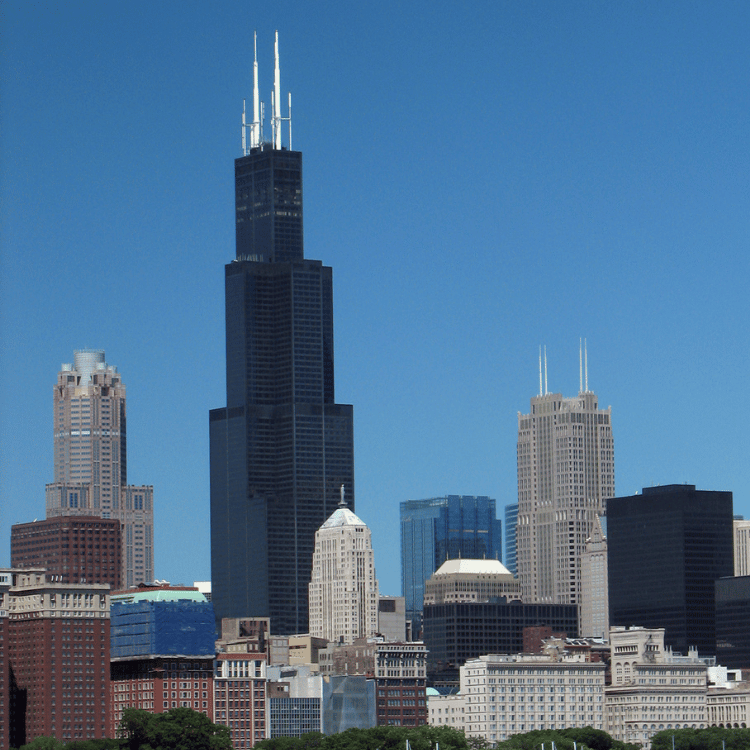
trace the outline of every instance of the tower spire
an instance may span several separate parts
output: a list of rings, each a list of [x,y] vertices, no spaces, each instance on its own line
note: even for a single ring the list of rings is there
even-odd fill
[[[275,45],[274,52],[275,56],[274,79],[274,84],[272,98],[272,123],[273,145],[274,149],[281,150],[281,118],[280,87],[280,69],[279,54],[278,31],[275,31]]]
[[[261,140],[261,127],[260,104],[258,76],[257,45],[257,32],[254,32],[254,54],[253,77],[253,120],[251,132],[251,148],[256,148],[260,146]]]

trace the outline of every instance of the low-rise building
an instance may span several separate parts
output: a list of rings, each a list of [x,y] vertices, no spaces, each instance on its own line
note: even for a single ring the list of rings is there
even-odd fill
[[[377,692],[377,725],[417,726],[427,724],[426,685],[426,666],[427,650],[422,642],[404,643],[387,642],[382,638],[358,639],[354,644],[346,645],[330,644],[327,649],[320,652],[320,671],[323,676],[334,675],[361,675],[375,679]]]
[[[266,653],[246,650],[234,649],[217,653],[214,669],[214,722],[229,727],[233,749],[252,748],[255,743],[268,737],[266,678]]]

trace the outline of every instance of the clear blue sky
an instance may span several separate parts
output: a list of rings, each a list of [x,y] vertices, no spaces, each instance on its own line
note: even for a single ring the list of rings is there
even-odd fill
[[[487,494],[503,505],[516,501],[516,417],[538,390],[538,345],[547,344],[550,391],[578,392],[578,337],[588,338],[590,388],[613,410],[618,495],[656,484],[683,483],[734,492],[735,512],[750,516],[749,354],[750,6],[745,2],[330,2],[6,2],[0,11],[3,39],[1,64],[2,332],[0,565],[8,564],[10,524],[44,517],[44,484],[52,480],[52,389],[60,365],[81,347],[104,348],[109,363],[119,366],[128,390],[128,481],[155,485],[157,576],[176,583],[210,578],[208,447],[208,410],[225,404],[223,267],[234,255],[233,160],[239,154],[241,101],[252,94],[252,34],[257,28],[262,95],[269,102],[275,28],[280,31],[282,90],[294,96],[294,147],[304,151],[306,256],[334,267],[336,400],[355,405],[356,511],[373,529],[381,591],[400,590],[398,502],[444,494]]]

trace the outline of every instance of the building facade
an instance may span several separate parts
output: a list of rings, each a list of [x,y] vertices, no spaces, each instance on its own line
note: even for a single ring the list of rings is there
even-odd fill
[[[716,656],[715,616],[715,580],[733,574],[732,529],[732,492],[697,491],[694,485],[669,485],[642,489],[642,494],[611,499],[608,503],[607,518],[608,566],[610,622],[613,626],[637,625],[654,628],[665,628],[665,643],[683,654],[695,646],[702,656]]]
[[[615,493],[614,450],[610,408],[600,410],[597,395],[582,387],[577,397],[565,398],[559,393],[543,393],[531,399],[530,413],[518,415],[517,472],[518,476],[517,565],[524,601],[572,604],[579,604],[581,591],[581,557],[598,517],[606,511],[606,500]]]
[[[734,576],[746,576],[750,575],[750,520],[745,520],[741,517],[733,519],[734,547]]]
[[[308,632],[308,586],[311,576],[315,532],[336,509],[342,484],[350,504],[354,508],[353,407],[334,403],[334,368],[332,270],[318,261],[304,259],[302,225],[302,153],[282,148],[280,136],[271,143],[261,143],[254,129],[248,150],[235,161],[236,259],[225,267],[227,406],[209,413],[210,445],[212,598],[218,617],[270,616],[275,634]]]
[[[496,516],[496,500],[485,496],[467,496],[449,495],[442,497],[420,500],[409,500],[400,503],[402,577],[402,592],[406,601],[406,618],[411,621],[414,634],[420,633],[425,581],[447,560],[462,557],[475,559],[488,558],[500,559],[502,555],[502,523]]]
[[[529,604],[515,600],[507,601],[497,600],[489,602],[470,602],[427,605],[424,609],[424,643],[428,650],[428,674],[431,684],[456,685],[459,680],[459,669],[466,661],[487,653],[515,654],[522,651],[524,646],[524,627],[547,626],[553,632],[576,638],[578,634],[578,611],[576,605],[544,604]]]
[[[461,666],[460,691],[464,698],[464,731],[467,737],[483,737],[492,742],[505,740],[517,733],[577,726],[604,730],[604,702],[605,664],[601,662],[587,662],[583,656],[562,655],[554,659],[546,655],[484,655]]]
[[[121,524],[118,520],[101,518],[96,516],[56,516],[45,520],[11,526],[11,566],[15,568],[41,567],[46,569],[49,580],[57,580],[67,583],[108,583],[112,591],[122,588],[122,562]]]
[[[585,550],[581,557],[581,578],[582,582],[580,600],[580,636],[607,638],[609,631],[609,608],[608,575],[607,541],[601,517],[597,517],[591,535],[586,541]]]
[[[518,503],[506,505],[504,509],[504,531],[505,535],[504,554],[504,563],[507,569],[516,576],[517,574],[517,557],[516,534],[516,529],[518,513]]]
[[[75,350],[73,363],[63,364],[53,391],[54,482],[46,487],[46,518],[81,515],[120,520],[122,525],[121,544],[122,584],[129,587],[154,578],[153,515],[153,487],[149,485],[127,485],[127,435],[125,387],[117,368],[106,363],[104,350]]]
[[[750,608],[750,575],[723,578],[716,581],[715,590],[716,655],[719,662],[725,667],[750,670]]]
[[[422,642],[401,643],[387,642],[380,638],[360,640],[350,645],[339,646],[332,644],[325,650],[320,652],[320,672],[323,677],[350,675],[366,676],[375,680],[377,692],[377,726],[419,726],[427,723],[426,686],[426,665],[427,649]]]
[[[215,620],[212,606],[195,587],[174,587],[165,584],[145,586],[112,594],[111,670],[112,702],[111,731],[115,731],[126,708],[138,708],[154,713],[164,713],[179,706],[191,708],[214,720],[214,694]]]
[[[229,727],[233,749],[251,748],[257,742],[268,737],[267,697],[266,690],[266,653],[232,650],[217,654],[214,669],[214,722]]]
[[[341,643],[351,643],[356,639],[374,636],[378,628],[378,590],[370,530],[363,521],[345,506],[343,502],[316,532],[311,581],[309,585],[309,627],[311,636]]]
[[[501,597],[508,600],[520,600],[520,585],[509,570],[497,560],[485,559],[480,560],[459,558],[445,561],[425,583],[424,605],[430,605],[452,603],[487,602]]]
[[[610,632],[612,683],[606,689],[606,729],[613,738],[623,742],[637,744],[648,750],[653,734],[666,729],[689,728],[697,729],[707,727],[706,708],[708,662],[699,658],[696,650],[685,656],[674,653],[664,643],[664,628],[633,628],[613,627]]]
[[[5,589],[4,598],[7,608],[7,657],[9,677],[5,714],[9,747],[19,747],[39,736],[52,736],[65,742],[108,737],[110,700],[109,665],[110,610],[108,584],[71,584],[48,580],[44,569],[2,570],[3,577],[9,577],[11,585]]]

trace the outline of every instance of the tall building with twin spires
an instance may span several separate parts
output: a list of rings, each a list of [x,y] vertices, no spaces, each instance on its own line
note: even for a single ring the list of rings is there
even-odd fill
[[[252,124],[243,122],[243,153],[235,162],[236,258],[225,267],[227,406],[210,411],[210,452],[212,599],[217,617],[270,617],[273,633],[300,633],[308,631],[308,587],[311,577],[315,532],[337,508],[341,484],[354,508],[353,409],[334,401],[334,371],[332,269],[303,255],[302,154],[282,145],[280,96],[277,34],[271,140],[263,140],[256,60]]]
[[[46,486],[46,514],[48,519],[66,516],[84,516],[119,520],[121,524],[121,585],[128,587],[154,580],[153,503],[153,485],[127,485],[127,430],[125,385],[117,368],[106,363],[104,350],[85,349],[74,352],[74,362],[62,365],[53,392],[54,482]],[[65,581],[93,580],[81,557],[81,566],[62,571]],[[47,563],[40,558],[37,564]],[[97,580],[101,571],[95,571]]]
[[[546,364],[543,384],[540,356],[540,394],[531,399],[530,413],[518,415],[517,469],[518,493],[518,511],[516,531],[516,563],[524,602],[580,604],[581,584],[581,559],[598,517],[606,512],[606,500],[615,495],[614,452],[610,408],[600,410],[597,396],[588,389],[588,378],[581,366],[580,390],[578,396],[566,398],[560,393],[548,393],[546,386]]]

